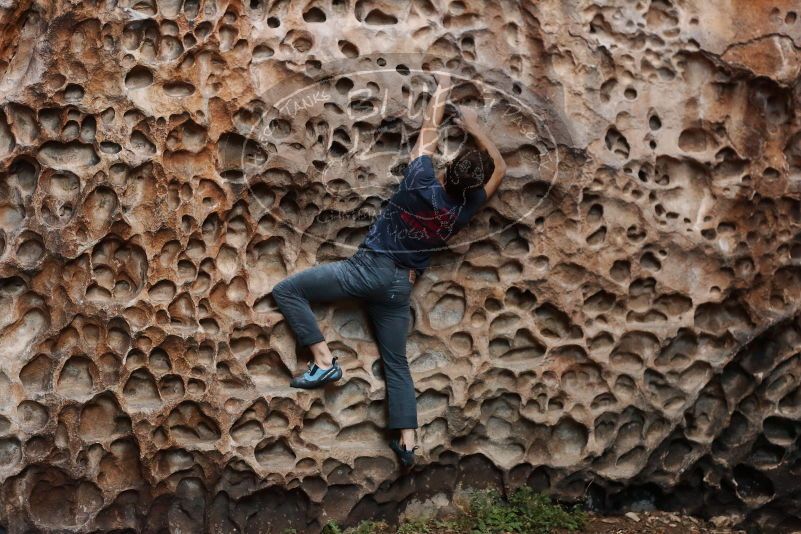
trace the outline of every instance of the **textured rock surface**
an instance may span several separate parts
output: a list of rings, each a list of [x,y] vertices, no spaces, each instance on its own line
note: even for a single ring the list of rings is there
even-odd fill
[[[570,498],[587,494],[597,506],[644,502],[713,517],[727,514],[771,528],[799,526],[801,403],[801,236],[801,121],[799,117],[799,2],[742,0],[359,1],[175,0],[0,0],[0,383],[0,518],[9,531],[90,530],[260,532],[291,526],[315,532],[324,521],[395,515],[456,486],[531,484]],[[348,254],[395,183],[407,135],[418,128],[426,78],[416,70],[444,66],[458,76],[454,99],[479,105],[511,168],[500,193],[416,285],[409,355],[418,390],[424,468],[402,477],[384,439],[383,381],[365,317],[351,303],[319,308],[319,315],[346,368],[346,382],[323,392],[290,391],[286,380],[304,365],[268,293],[286,273]],[[340,68],[387,69],[320,84],[320,97],[277,110],[271,88],[311,83],[333,63]],[[522,120],[502,107],[518,97],[533,105]],[[502,96],[493,103],[484,97],[482,82]],[[412,54],[404,64],[376,53]]]

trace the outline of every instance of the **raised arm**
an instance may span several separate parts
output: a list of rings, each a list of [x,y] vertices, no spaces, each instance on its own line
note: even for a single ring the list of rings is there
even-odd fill
[[[456,122],[469,134],[473,136],[479,148],[487,151],[494,163],[494,172],[484,186],[487,199],[493,196],[502,182],[506,172],[506,165],[499,150],[487,135],[479,123],[477,114],[474,109],[463,106],[459,106],[460,117]]]
[[[432,155],[436,151],[439,137],[438,128],[442,120],[444,114],[445,106],[452,84],[449,74],[437,74],[438,86],[434,93],[431,97],[424,113],[421,130],[415,145],[410,153],[411,161],[422,155]]]

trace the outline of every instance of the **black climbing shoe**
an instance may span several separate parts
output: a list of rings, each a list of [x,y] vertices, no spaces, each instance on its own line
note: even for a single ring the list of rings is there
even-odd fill
[[[310,389],[319,387],[331,382],[339,380],[343,375],[342,370],[335,357],[331,367],[327,368],[321,368],[314,363],[310,363],[307,370],[303,375],[293,378],[290,383],[290,387],[305,389]]]
[[[408,468],[413,466],[415,462],[415,451],[418,447],[415,446],[412,450],[408,450],[404,447],[401,446],[397,439],[390,442],[390,447],[398,456],[401,463],[404,467]]]

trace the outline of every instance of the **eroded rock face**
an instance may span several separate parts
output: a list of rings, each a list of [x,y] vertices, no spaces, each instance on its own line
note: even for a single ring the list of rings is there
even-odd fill
[[[494,2],[472,1],[62,0],[0,0],[0,221],[1,521],[12,532],[49,529],[214,532],[317,531],[326,521],[398,516],[409,503],[465,486],[532,484],[569,499],[587,494],[598,507],[642,501],[704,515],[733,514],[767,528],[799,526],[798,442],[801,431],[801,237],[801,130],[797,111],[800,25],[797,2],[740,0],[692,2],[674,0]],[[408,352],[418,392],[424,467],[402,476],[385,440],[382,368],[364,314],[351,303],[315,307],[347,374],[340,387],[306,393],[289,389],[286,381],[306,364],[270,298],[271,287],[290,272],[349,255],[398,179],[432,81],[425,69],[454,72],[453,100],[477,106],[510,166],[501,191],[416,284]],[[439,163],[465,141],[450,127]]]

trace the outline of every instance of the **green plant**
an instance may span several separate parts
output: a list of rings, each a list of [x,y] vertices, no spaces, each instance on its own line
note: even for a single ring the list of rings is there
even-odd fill
[[[475,534],[499,534],[509,532],[523,534],[547,534],[558,528],[574,531],[580,530],[587,519],[584,512],[575,507],[568,510],[552,502],[548,496],[542,493],[538,493],[526,486],[514,492],[506,502],[496,491],[475,492],[471,497],[469,513],[473,521],[471,532]]]
[[[322,528],[321,534],[343,534],[343,531],[336,521],[330,521]]]
[[[397,531],[397,534],[430,534],[432,531],[430,527],[431,520],[416,520],[404,522],[400,525]]]
[[[465,512],[447,519],[429,519],[406,521],[393,530],[384,522],[365,521],[354,527],[344,529],[334,522],[327,524],[322,531],[323,534],[389,534],[393,532],[401,534],[548,534],[556,529],[563,529],[571,532],[581,530],[586,522],[586,514],[576,507],[568,509],[552,502],[549,496],[526,487],[517,490],[505,499],[496,491],[477,491],[471,494],[468,508]]]
[[[476,492],[471,496],[470,509],[474,524],[471,531],[482,534],[492,534],[505,531],[520,532],[521,524],[518,517],[518,513],[502,501],[501,497],[496,490]]]
[[[467,516],[462,515],[447,519],[435,519],[419,520],[403,522],[398,528],[396,534],[466,534],[470,532],[470,521]]]
[[[345,531],[345,534],[380,534],[388,532],[388,525],[382,521],[377,522],[371,521],[364,521],[355,527],[350,528]]]
[[[337,523],[335,521],[331,521],[324,526],[322,530],[322,534],[382,534],[389,533],[389,527],[384,521],[363,521],[357,526],[344,529]]]

